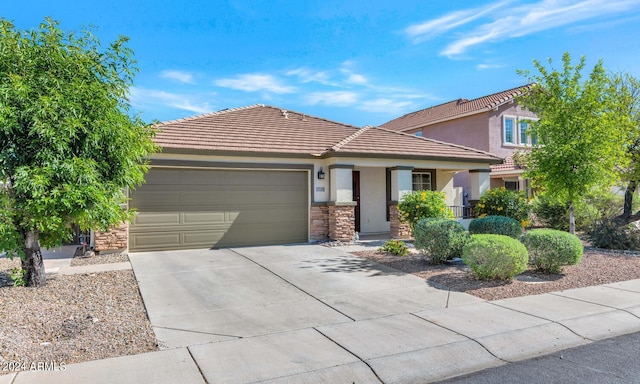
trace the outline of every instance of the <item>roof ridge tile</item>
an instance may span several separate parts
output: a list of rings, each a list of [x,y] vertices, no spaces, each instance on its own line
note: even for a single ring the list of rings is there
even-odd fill
[[[357,131],[341,140],[333,146],[329,148],[328,148],[326,152],[334,151],[334,152],[339,150],[339,149],[355,139],[356,138],[368,130],[372,128],[372,127],[367,125],[367,126],[358,129]]]
[[[205,113],[178,119],[170,120],[158,123],[157,126],[161,126],[174,123],[181,122],[185,122],[206,117],[224,114],[236,111],[254,108],[261,107],[265,107],[265,104],[255,104],[251,105],[233,108],[226,108],[218,111]]]

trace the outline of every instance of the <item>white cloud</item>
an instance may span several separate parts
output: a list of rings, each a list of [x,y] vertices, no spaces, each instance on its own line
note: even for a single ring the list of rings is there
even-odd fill
[[[462,28],[468,24],[473,25],[470,30],[461,32],[455,35],[456,39],[443,49],[441,54],[449,57],[461,54],[476,45],[529,35],[537,32],[574,24],[592,19],[616,15],[622,15],[627,16],[628,12],[637,9],[640,4],[640,0],[541,0],[534,3],[529,3],[517,6],[504,1],[498,1],[481,8],[474,8],[452,12],[439,18],[410,26],[405,29],[404,33],[416,43],[457,28]]]
[[[209,103],[210,102],[202,102],[194,99],[192,95],[184,95],[157,90],[144,88],[132,87],[130,90],[130,99],[133,106],[139,108],[145,106],[156,105],[158,104],[188,111],[200,114],[213,111],[213,109]]]
[[[265,91],[278,94],[293,93],[296,88],[282,84],[278,79],[271,75],[267,74],[254,73],[252,74],[245,74],[239,75],[233,78],[220,79],[214,82],[218,86],[240,90],[247,92]]]
[[[493,64],[487,63],[484,63],[476,65],[476,69],[481,70],[494,69],[503,68],[506,66],[502,64]]]
[[[195,84],[194,78],[192,74],[182,71],[174,70],[165,70],[160,73],[160,78],[165,78],[177,81],[183,83]]]
[[[363,110],[370,112],[385,114],[390,115],[400,115],[407,112],[407,110],[414,104],[409,101],[405,101],[395,100],[387,98],[378,98],[376,99],[368,100],[361,103],[357,108]]]
[[[296,69],[285,72],[285,75],[290,76],[295,76],[303,83],[315,82],[327,85],[331,85],[330,81],[330,77],[327,71],[314,71],[307,68],[302,67]]]
[[[366,84],[367,82],[367,80],[363,75],[355,73],[349,73],[348,75],[347,82],[355,84]]]
[[[423,22],[423,23],[411,25],[404,30],[408,37],[412,38],[414,43],[418,43],[440,34],[442,34],[450,30],[469,23],[489,13],[496,9],[506,5],[511,1],[502,1],[482,7],[458,11],[453,12],[436,19]]]
[[[356,93],[348,91],[329,91],[327,92],[314,92],[307,95],[306,98],[307,103],[313,105],[318,104],[322,104],[332,106],[350,106],[356,103],[358,99],[358,95]]]

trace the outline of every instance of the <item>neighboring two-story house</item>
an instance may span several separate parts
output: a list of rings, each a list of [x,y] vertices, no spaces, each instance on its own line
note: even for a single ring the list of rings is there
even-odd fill
[[[535,114],[520,107],[517,103],[517,97],[528,91],[532,86],[526,85],[471,100],[460,99],[406,114],[382,125],[381,128],[412,134],[481,150],[504,159],[504,163],[491,166],[490,170],[476,170],[476,172],[489,172],[489,178],[476,178],[469,172],[460,172],[454,176],[454,186],[463,188],[465,205],[468,201],[478,200],[479,196],[475,196],[471,186],[478,180],[488,181],[491,188],[504,187],[508,189],[530,192],[529,181],[523,178],[523,170],[514,161],[514,153],[525,150],[537,143],[537,138],[530,135],[529,128],[529,121],[537,119]]]

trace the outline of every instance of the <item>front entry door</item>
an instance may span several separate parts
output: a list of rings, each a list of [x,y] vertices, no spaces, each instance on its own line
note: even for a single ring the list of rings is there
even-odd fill
[[[353,199],[356,203],[355,210],[355,231],[360,233],[360,175],[359,171],[352,171],[352,183]]]

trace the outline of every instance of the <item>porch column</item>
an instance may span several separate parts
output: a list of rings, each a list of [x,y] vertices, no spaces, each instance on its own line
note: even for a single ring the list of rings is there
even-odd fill
[[[328,205],[329,211],[329,237],[331,240],[344,241],[353,241],[355,237],[355,210],[356,202],[353,201],[353,181],[352,176],[354,165],[333,164],[329,166],[330,200]]]
[[[389,213],[391,237],[396,238],[407,238],[411,236],[410,226],[406,223],[402,223],[399,218],[398,204],[404,197],[406,195],[412,192],[412,173],[413,167],[399,166],[391,168],[391,200],[389,208]]]
[[[475,170],[469,170],[471,185],[469,200],[470,202],[474,202],[478,201],[483,193],[487,191],[490,187],[490,169],[475,169]]]

